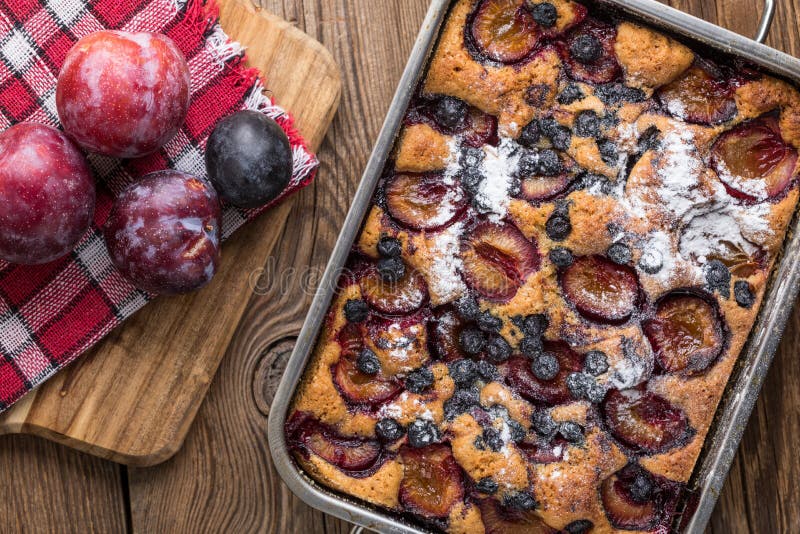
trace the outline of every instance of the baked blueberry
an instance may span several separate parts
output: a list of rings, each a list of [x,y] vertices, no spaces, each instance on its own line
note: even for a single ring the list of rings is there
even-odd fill
[[[580,100],[582,100],[586,96],[580,86],[576,84],[572,83],[567,85],[563,91],[558,95],[557,99],[558,103],[564,105],[568,105]]]
[[[474,361],[467,359],[462,359],[450,363],[448,367],[450,376],[456,384],[456,386],[461,388],[470,386],[477,379],[477,366]]]
[[[568,534],[589,534],[592,529],[593,529],[594,525],[592,521],[583,519],[581,519],[572,522],[565,526],[564,530]]]
[[[501,335],[494,335],[489,338],[485,347],[486,356],[489,361],[493,363],[501,363],[507,360],[511,355],[512,349],[506,340]]]
[[[449,130],[457,130],[463,127],[468,113],[468,107],[466,103],[460,99],[448,96],[443,96],[437,103],[434,109],[434,118],[439,125]]]
[[[346,320],[351,323],[361,323],[368,317],[369,311],[369,307],[365,301],[358,299],[349,299],[344,306],[344,312]]]
[[[557,242],[564,241],[570,234],[572,230],[571,222],[567,214],[557,209],[548,219],[545,227],[547,236],[552,240]]]
[[[359,371],[368,375],[375,375],[380,372],[381,366],[380,361],[375,353],[371,350],[365,347],[359,354],[356,360],[356,365]]]
[[[600,119],[594,111],[590,110],[586,110],[579,113],[576,118],[574,126],[575,134],[580,137],[595,138],[600,137]]]
[[[539,152],[538,174],[545,176],[556,176],[562,173],[564,169],[561,159],[556,151],[550,149],[546,149]]]
[[[712,260],[706,265],[705,272],[707,285],[710,291],[717,291],[726,299],[730,297],[730,291],[731,273],[727,266],[718,260]]]
[[[584,441],[583,428],[579,424],[568,421],[562,423],[559,427],[559,434],[570,443],[575,444],[580,444]]]
[[[513,321],[526,336],[541,337],[545,332],[549,326],[549,322],[548,317],[544,314],[532,314],[523,317],[519,316],[515,317]]]
[[[503,322],[500,318],[493,315],[487,310],[478,315],[477,323],[480,329],[487,332],[497,332],[503,327]]]
[[[552,3],[546,2],[531,5],[529,1],[528,6],[531,12],[532,17],[537,24],[545,28],[551,28],[557,23],[558,13],[556,8]]]
[[[461,414],[469,411],[474,407],[479,406],[479,390],[472,388],[470,389],[459,389],[454,392],[453,396],[444,403],[444,415],[447,420],[451,420]]]
[[[493,208],[490,202],[487,197],[483,196],[474,196],[472,199],[471,204],[474,209],[482,214],[492,213]]]
[[[549,138],[554,148],[558,150],[564,151],[568,150],[571,144],[571,132],[567,127],[560,125],[554,118],[544,118],[539,121],[539,128],[544,136]]]
[[[402,259],[395,257],[389,257],[387,258],[381,258],[377,263],[377,270],[383,280],[387,282],[393,283],[398,281],[405,275],[406,267]]]
[[[756,298],[749,283],[743,280],[735,281],[734,288],[734,294],[737,304],[742,307],[747,309],[751,308],[755,303]]]
[[[509,420],[507,423],[509,428],[511,441],[515,443],[521,442],[525,439],[526,431],[524,427],[519,423],[513,420]]]
[[[494,380],[498,377],[498,372],[497,367],[493,364],[485,360],[481,360],[477,362],[477,372],[481,379],[487,382]]]
[[[486,339],[485,335],[481,330],[471,327],[463,329],[459,336],[459,345],[466,355],[474,356],[478,355],[483,349],[486,343]]]
[[[577,400],[582,400],[587,398],[589,389],[595,382],[594,378],[589,374],[580,372],[575,372],[567,376],[566,383],[568,389],[571,395]]]
[[[551,438],[558,431],[558,425],[546,410],[538,410],[533,413],[531,420],[533,430],[540,436],[547,439]]]
[[[562,247],[556,247],[549,252],[549,257],[551,262],[557,267],[562,268],[566,268],[571,266],[574,261],[573,255],[569,249]]]
[[[604,352],[597,350],[586,352],[584,363],[584,368],[586,372],[594,376],[598,376],[606,372],[609,368],[607,356]]]
[[[607,251],[607,256],[615,263],[621,265],[628,265],[632,260],[632,253],[630,247],[624,243],[619,242],[611,244]]]
[[[465,167],[461,173],[461,182],[464,189],[469,193],[473,195],[477,194],[480,188],[481,183],[485,180],[485,176],[479,167]]]
[[[629,491],[630,497],[636,502],[641,503],[645,503],[650,501],[654,488],[654,483],[651,477],[643,471],[636,474],[636,476],[630,486]]]
[[[507,190],[510,197],[518,197],[521,191],[522,181],[519,177],[513,176],[510,179],[509,185]]]
[[[507,420],[510,418],[510,414],[508,410],[505,406],[501,405],[492,405],[485,411],[494,419],[500,419]]]
[[[637,151],[641,154],[649,150],[655,150],[659,148],[660,144],[660,139],[661,131],[655,126],[650,126],[640,137],[637,144]]]
[[[405,383],[406,389],[411,392],[420,394],[424,392],[434,384],[434,376],[431,370],[427,368],[421,368],[409,373],[406,378]]]
[[[658,250],[654,248],[649,248],[644,251],[639,261],[639,266],[641,270],[648,274],[655,275],[663,268],[663,254]]]
[[[485,153],[482,149],[468,146],[466,147],[462,147],[460,154],[460,158],[459,162],[461,166],[466,168],[475,167],[479,167],[485,158]]]
[[[608,166],[616,166],[619,162],[619,156],[616,145],[613,141],[606,139],[598,142],[598,148],[602,159]]]
[[[532,358],[531,366],[531,370],[535,377],[540,380],[547,381],[554,379],[560,371],[560,365],[556,356],[548,352],[541,352]]]
[[[599,119],[599,123],[601,128],[609,129],[613,128],[617,126],[621,123],[621,120],[615,111],[608,112]]]
[[[481,312],[480,308],[475,298],[471,296],[464,296],[455,303],[456,310],[459,316],[466,321],[476,320]]]
[[[539,128],[538,121],[534,120],[524,126],[517,141],[521,145],[532,149],[541,139],[541,133]]]
[[[432,421],[420,419],[417,419],[409,425],[407,431],[409,444],[415,448],[421,448],[430,445],[439,441],[440,435],[438,428]]]
[[[465,353],[470,356],[478,356],[486,345],[486,337],[483,332],[482,332],[476,328],[465,328],[458,337],[458,344]]]
[[[383,418],[376,423],[375,431],[377,436],[383,441],[389,442],[398,440],[405,435],[405,430],[401,424],[394,419],[390,418]]]
[[[399,257],[402,252],[402,244],[399,239],[388,236],[382,236],[378,243],[377,248],[379,254],[384,257]]]
[[[578,188],[583,189],[589,189],[605,195],[615,195],[617,182],[612,182],[608,177],[599,174],[587,172],[582,174],[579,179]]]
[[[539,152],[536,150],[529,150],[522,153],[518,161],[517,171],[516,175],[520,177],[527,177],[537,175],[539,168]]]
[[[535,509],[538,505],[533,496],[526,492],[517,492],[505,496],[503,500],[503,506],[511,510],[522,511],[529,511]]]
[[[476,483],[475,488],[479,492],[491,495],[495,494],[499,488],[499,484],[490,477],[484,477]]]
[[[557,176],[563,172],[563,164],[557,152],[551,149],[546,149],[539,151],[526,151],[520,158],[518,164],[518,177],[544,176]]]
[[[605,387],[593,380],[589,385],[586,392],[586,400],[593,404],[598,404],[602,402],[605,398],[607,392]]]
[[[495,452],[499,452],[505,444],[500,433],[497,429],[489,427],[491,428],[485,428],[482,435],[483,441],[486,447]]]
[[[543,349],[543,343],[540,336],[525,336],[520,342],[519,347],[519,351],[525,356],[532,359],[540,355]]]
[[[575,37],[570,47],[570,53],[573,58],[582,63],[591,63],[597,61],[601,56],[603,52],[602,44],[595,36],[588,34],[582,34]]]
[[[636,103],[643,102],[647,98],[645,93],[640,89],[630,87],[620,83],[610,83],[595,87],[595,94],[605,105],[619,105],[627,102]]]
[[[244,208],[253,208],[261,206],[277,198],[288,184],[292,176],[293,164],[292,148],[285,132],[274,120],[257,111],[245,110],[233,114],[221,120],[217,125],[208,140],[205,153],[206,168],[210,181],[221,198],[233,205]]]

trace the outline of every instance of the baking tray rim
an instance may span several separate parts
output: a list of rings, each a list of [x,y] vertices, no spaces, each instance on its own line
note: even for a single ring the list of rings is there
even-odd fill
[[[432,0],[350,208],[273,400],[268,420],[268,441],[273,461],[281,478],[295,494],[310,506],[360,526],[385,532],[423,533],[419,528],[377,508],[319,485],[300,469],[291,456],[286,443],[284,427],[296,388],[312,354],[326,314],[335,293],[336,283],[369,208],[373,193],[393,146],[405,113],[439,35],[442,23],[454,0]],[[755,324],[739,357],[739,370],[732,375],[692,477],[697,494],[689,520],[682,523],[680,530],[698,534],[704,531],[726,478],[738,446],[800,289],[800,219],[795,215],[785,239],[782,257],[772,270],[772,276]],[[800,60],[733,32],[653,0],[587,0],[592,3],[623,11],[653,26],[710,46],[728,55],[745,59],[772,73],[800,84]]]

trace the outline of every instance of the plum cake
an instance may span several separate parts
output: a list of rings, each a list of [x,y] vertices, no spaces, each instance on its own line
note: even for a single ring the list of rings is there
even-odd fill
[[[800,94],[794,87],[738,60],[695,50],[675,38],[608,12],[567,0],[455,0],[426,73],[405,116],[401,130],[291,408],[285,434],[297,463],[319,483],[440,532],[600,533],[621,531],[666,532],[674,527],[686,488],[734,364],[749,334],[798,199],[797,177],[800,142]]]

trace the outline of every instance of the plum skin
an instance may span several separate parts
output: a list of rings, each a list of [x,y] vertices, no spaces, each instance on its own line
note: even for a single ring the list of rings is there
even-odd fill
[[[83,155],[75,144],[60,131],[47,125],[35,123],[19,123],[0,134],[0,235],[0,258],[12,263],[23,264],[44,264],[59,258],[69,253],[89,228],[93,219],[96,196],[95,181]]]
[[[112,261],[125,277],[139,289],[158,294],[176,294],[189,292],[208,284],[215,274],[219,261],[221,211],[217,194],[211,186],[197,177],[173,169],[149,174],[127,188],[119,195],[104,228],[104,233]]]
[[[190,91],[190,74],[185,58],[172,40],[165,35],[148,32],[133,33],[120,31],[105,30],[93,33],[80,39],[70,50],[59,73],[56,92],[56,108],[65,130],[82,148],[104,155],[122,158],[134,158],[154,152],[168,142],[181,127],[188,111]]]
[[[292,148],[285,132],[274,120],[257,111],[245,110],[230,115],[218,123],[208,140],[206,148],[206,167],[210,180],[224,201],[240,208],[257,208],[279,196],[291,179],[293,166]]]

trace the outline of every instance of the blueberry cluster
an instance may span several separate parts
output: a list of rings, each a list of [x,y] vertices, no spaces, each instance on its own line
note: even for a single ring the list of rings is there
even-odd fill
[[[531,419],[531,427],[536,434],[543,440],[548,442],[557,436],[561,436],[565,440],[570,443],[576,445],[581,445],[584,441],[584,429],[579,424],[568,421],[560,423],[553,420],[549,412],[543,408],[534,412]]]
[[[546,222],[545,228],[547,236],[553,241],[558,242],[564,241],[572,233],[572,225],[569,217],[568,206],[564,204],[557,206]]]

